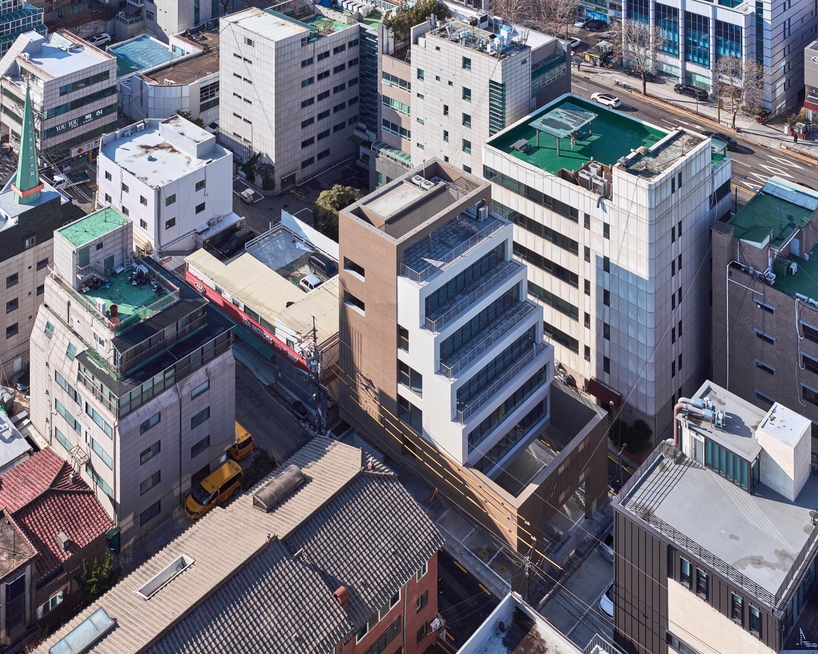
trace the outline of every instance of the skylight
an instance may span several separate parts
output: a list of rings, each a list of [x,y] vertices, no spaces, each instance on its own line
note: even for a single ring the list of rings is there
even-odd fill
[[[116,626],[115,621],[106,613],[104,609],[100,608],[62,639],[49,650],[50,654],[79,654],[84,651],[99,640]]]

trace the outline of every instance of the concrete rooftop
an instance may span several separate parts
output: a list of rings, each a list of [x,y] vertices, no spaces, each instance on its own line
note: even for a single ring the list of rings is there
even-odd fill
[[[24,64],[32,64],[51,78],[59,78],[111,60],[113,56],[75,37],[71,40],[59,32],[51,34],[46,40],[35,32],[29,32],[24,35],[30,40],[30,44],[25,50],[29,55],[29,60],[21,59]],[[72,51],[67,51],[70,46]]]
[[[668,133],[616,111],[571,94],[566,94],[554,102],[527,116],[488,141],[488,145],[554,175],[561,169],[574,171],[592,159],[607,165],[613,165],[622,157],[643,146],[650,147],[666,137]],[[569,138],[561,139],[558,155],[556,138],[544,133],[539,136],[539,148],[537,144],[537,130],[531,125],[536,119],[567,103],[598,114],[589,127],[584,127],[574,146]],[[526,152],[511,147],[523,139],[528,147]]]
[[[661,454],[632,488],[626,497],[620,498],[621,506],[641,519],[646,512],[667,524],[714,555],[773,595],[777,594],[779,589],[814,528],[810,514],[818,504],[818,478],[810,476],[795,502],[791,502],[762,484],[758,484],[752,495],[717,474],[684,457],[679,464]],[[676,546],[684,552],[685,546],[677,541]]]
[[[125,224],[129,221],[113,207],[105,207],[74,222],[58,230],[73,246],[79,247]]]
[[[219,41],[220,35],[204,31],[197,35],[196,43],[203,47],[203,51],[199,54],[175,63],[175,60],[171,60],[168,65],[157,70],[153,70],[149,75],[144,75],[162,85],[167,79],[170,83],[181,84],[189,84],[204,77],[219,72]]]

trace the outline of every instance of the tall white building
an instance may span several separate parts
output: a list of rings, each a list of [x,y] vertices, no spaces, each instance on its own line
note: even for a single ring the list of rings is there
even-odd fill
[[[171,276],[154,260],[133,257],[132,222],[109,206],[54,232],[54,262],[46,279],[44,303],[37,313],[31,340],[31,420],[61,457],[72,462],[93,488],[104,508],[121,529],[123,546],[147,532],[180,505],[185,492],[218,465],[228,447],[235,442],[235,373],[230,322],[216,313],[196,291]]]
[[[116,57],[93,46],[70,32],[60,31],[45,37],[34,30],[19,36],[0,62],[0,85],[2,89],[2,113],[0,119],[3,135],[8,134],[13,148],[18,151],[26,87],[30,90],[34,113],[38,150],[46,162],[76,157],[97,146],[101,135],[115,128],[117,117]]]
[[[716,63],[719,57],[729,55],[754,59],[764,68],[763,108],[774,113],[793,107],[804,84],[804,41],[813,38],[818,24],[818,11],[813,0],[757,0],[753,3],[736,0],[720,0],[716,3],[705,0],[666,0],[660,3],[655,0],[624,0],[624,15],[632,20],[643,21],[660,28],[666,40],[656,59],[656,71],[698,86],[713,94],[717,82]]]
[[[147,119],[105,135],[99,148],[97,206],[113,206],[134,222],[134,237],[139,247],[156,252],[164,250],[193,250],[196,230],[202,231],[221,222],[226,227],[236,222],[233,212],[232,177],[233,160],[230,152],[216,142],[215,136],[184,118],[176,115],[166,119]]]
[[[556,357],[606,406],[627,403],[626,419],[643,418],[657,434],[669,426],[675,400],[699,385],[707,372],[709,335],[709,229],[715,220],[729,210],[731,158],[724,152],[717,152],[708,138],[679,128],[666,131],[568,94],[495,135],[485,146],[483,176],[493,183],[493,210],[515,223],[514,247],[516,256],[528,264],[528,293],[544,306],[545,329],[556,347]]]
[[[357,146],[349,138],[358,121],[360,46],[361,26],[346,14],[316,7],[315,11],[327,12],[304,16],[299,20],[274,11],[249,8],[221,19],[220,72],[220,140],[231,148],[236,155],[246,162],[258,153],[260,163],[273,164],[276,189],[284,189],[354,154]]]
[[[136,7],[143,5],[145,30],[164,42],[168,42],[171,37],[182,32],[199,26],[206,22],[218,20],[220,13],[220,0],[174,0],[170,2],[155,2],[151,0],[127,0]]]
[[[380,139],[374,148],[376,184],[380,185],[429,159],[436,157],[460,167],[468,173],[480,174],[482,146],[490,137],[549,101],[571,90],[570,55],[556,38],[450,3],[453,17],[442,22],[433,18],[412,28],[406,46],[389,28],[381,27],[379,62],[381,73]]]

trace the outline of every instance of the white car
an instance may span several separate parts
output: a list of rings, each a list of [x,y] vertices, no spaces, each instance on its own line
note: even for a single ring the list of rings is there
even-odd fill
[[[109,44],[112,40],[110,35],[107,33],[102,33],[91,37],[88,41],[91,44],[97,47],[100,47]]]
[[[582,43],[581,39],[574,37],[570,37],[567,41],[569,45],[572,52],[576,50]]]
[[[590,20],[590,17],[582,17],[584,18],[580,18],[572,25],[576,28],[584,28],[585,24]]]
[[[601,610],[610,620],[613,620],[614,613],[613,594],[613,588],[614,582],[612,581],[600,598],[598,603]]]
[[[621,105],[621,101],[616,97],[612,95],[604,93],[595,93],[591,95],[591,100],[608,107],[615,108],[619,108]]]

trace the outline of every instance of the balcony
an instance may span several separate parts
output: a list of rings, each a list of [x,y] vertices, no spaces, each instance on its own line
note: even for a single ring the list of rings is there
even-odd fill
[[[468,345],[461,348],[445,363],[441,362],[439,373],[450,379],[455,379],[460,372],[476,360],[492,347],[499,340],[506,336],[518,326],[533,312],[539,307],[530,301],[526,300],[516,304],[471,340]]]
[[[447,324],[487,295],[491,291],[514,275],[522,268],[522,264],[515,260],[511,260],[500,264],[483,277],[463,290],[459,295],[453,298],[454,306],[447,310],[443,311],[444,307],[440,308],[425,319],[425,326],[427,330],[437,333]]]
[[[404,261],[401,267],[401,274],[416,283],[424,283],[433,275],[450,267],[473,248],[508,223],[496,216],[489,214],[489,218],[481,220],[464,212],[458,218],[454,219],[425,238],[411,246],[404,253]]]
[[[547,350],[548,345],[544,343],[539,343],[529,352],[520,359],[499,378],[467,404],[458,407],[457,414],[457,421],[464,425],[468,418],[477,411],[497,394],[513,379]]]

